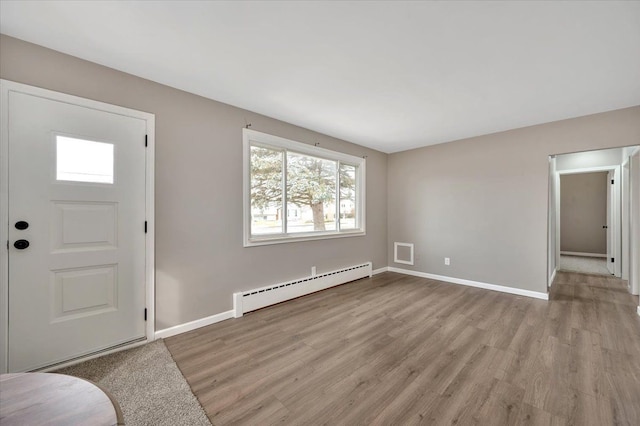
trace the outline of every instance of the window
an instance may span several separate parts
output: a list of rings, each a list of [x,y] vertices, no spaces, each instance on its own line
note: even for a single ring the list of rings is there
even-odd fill
[[[110,143],[97,142],[57,135],[56,138],[56,179],[59,181],[67,181],[114,184],[114,145]]]
[[[269,244],[304,240],[364,235],[365,229],[364,200],[365,190],[365,159],[340,153],[243,128],[244,146],[244,184],[245,246]]]

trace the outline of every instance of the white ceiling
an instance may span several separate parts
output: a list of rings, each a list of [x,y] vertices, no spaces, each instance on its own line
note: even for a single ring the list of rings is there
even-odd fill
[[[269,2],[111,1],[104,2],[18,1],[0,2],[0,32],[164,84],[386,152],[392,152],[640,104],[640,2]]]

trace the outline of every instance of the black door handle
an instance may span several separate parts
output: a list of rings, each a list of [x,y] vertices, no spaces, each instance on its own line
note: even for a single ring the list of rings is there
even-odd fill
[[[28,228],[29,227],[29,223],[25,221],[19,221],[15,223],[15,228],[19,230],[24,230]]]
[[[14,242],[14,246],[16,249],[23,250],[29,247],[29,241],[22,239]]]

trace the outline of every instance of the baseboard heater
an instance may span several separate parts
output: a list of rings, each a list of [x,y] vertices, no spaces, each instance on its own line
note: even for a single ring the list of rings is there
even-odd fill
[[[363,264],[347,267],[338,270],[311,276],[242,292],[234,293],[233,297],[234,309],[234,317],[239,318],[245,313],[305,295],[372,275],[372,263],[368,262]]]

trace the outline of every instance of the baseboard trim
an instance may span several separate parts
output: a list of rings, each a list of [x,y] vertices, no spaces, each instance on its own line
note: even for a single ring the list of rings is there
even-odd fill
[[[381,267],[383,268],[379,268],[372,271],[372,276],[375,275],[386,272],[388,271],[388,267]]]
[[[165,338],[190,331],[219,322],[229,319],[234,317],[234,310],[230,310],[218,314],[207,317],[182,324],[161,330],[155,332],[155,338]]]
[[[393,267],[383,267],[372,271],[372,275],[376,275],[385,272],[393,272],[441,281],[456,284],[479,288],[530,297],[544,300],[548,300],[548,294],[544,293],[480,282],[439,275]],[[229,319],[234,318],[235,310],[230,310],[221,313],[175,326],[154,332],[154,339],[166,338],[219,322]],[[640,316],[640,307],[638,307],[638,313]],[[555,269],[551,281],[555,276]]]
[[[498,285],[451,277],[438,275],[416,271],[409,270],[393,267],[388,267],[388,271],[425,278],[456,284],[479,288],[506,293],[524,296],[538,299],[547,300],[549,299],[548,293],[544,293]]]
[[[557,272],[557,268],[555,269],[554,269],[549,279],[549,282],[548,287],[550,288],[552,285],[556,276]]]
[[[581,252],[561,251],[560,254],[563,255],[587,257],[606,258],[607,256],[606,254],[594,253]]]

